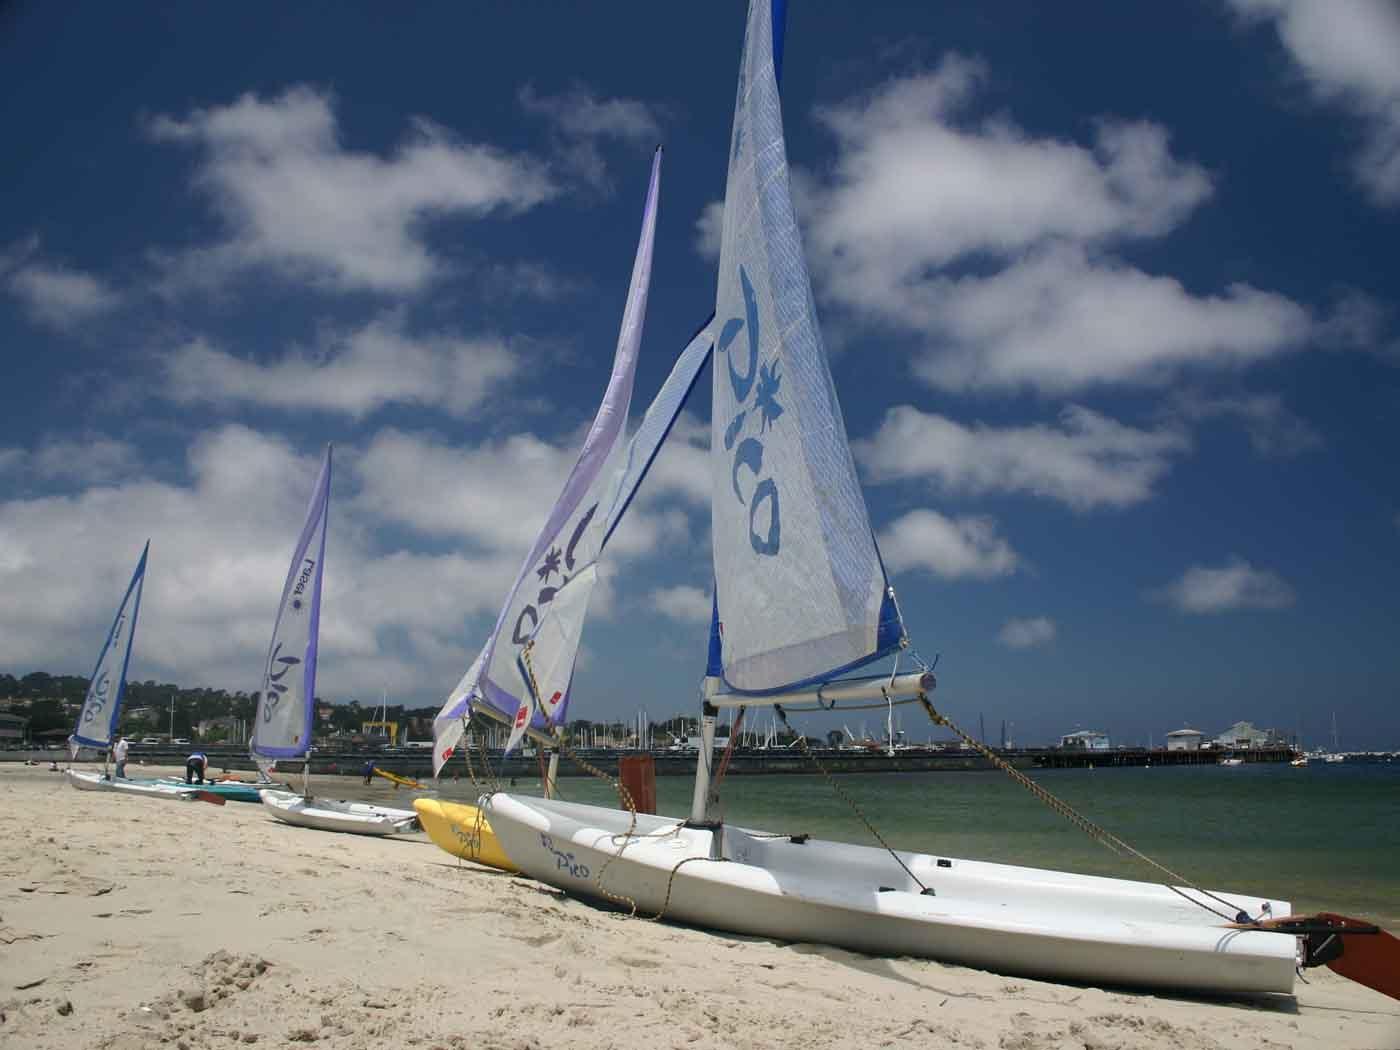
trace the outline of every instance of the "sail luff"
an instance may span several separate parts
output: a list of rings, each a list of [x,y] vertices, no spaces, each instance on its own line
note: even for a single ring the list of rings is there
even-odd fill
[[[267,760],[302,757],[309,750],[314,722],[315,674],[318,650],[319,617],[333,448],[328,445],[288,570],[269,647],[250,747],[253,758]]]
[[[75,744],[101,749],[109,747],[119,719],[126,677],[139,611],[150,544],[147,540],[96,663],[72,738]],[[109,662],[114,653],[113,645],[125,642],[114,688]],[[100,722],[105,717],[105,728]]]

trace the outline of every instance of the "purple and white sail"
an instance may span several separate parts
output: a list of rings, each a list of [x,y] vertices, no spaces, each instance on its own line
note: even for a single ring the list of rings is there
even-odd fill
[[[144,548],[96,664],[75,728],[69,742],[70,754],[75,758],[81,746],[104,750],[110,746],[120,715],[126,674],[134,638],[150,544],[148,540]]]
[[[608,386],[574,467],[525,560],[495,626],[482,649],[475,675],[469,670],[435,718],[434,768],[437,773],[463,730],[465,718],[474,705],[500,719],[529,725],[528,688],[517,658],[560,588],[580,570],[580,548],[599,509],[603,489],[615,471],[625,435],[649,289],[658,201],[661,154],[659,147],[654,156],[639,241]]]
[[[596,515],[575,551],[579,570],[561,587],[542,618],[531,639],[530,660],[537,691],[533,725],[537,728],[562,725],[566,719],[572,678],[590,595],[598,577],[598,563],[608,542],[626,512],[696,384],[711,351],[712,339],[708,321],[682,352],[629,442],[599,507],[606,508]],[[523,727],[517,730],[508,748],[524,733]]]
[[[328,445],[284,586],[272,636],[250,746],[253,759],[266,774],[278,759],[303,757],[310,748],[314,715],[319,616],[324,563],[332,450]]]

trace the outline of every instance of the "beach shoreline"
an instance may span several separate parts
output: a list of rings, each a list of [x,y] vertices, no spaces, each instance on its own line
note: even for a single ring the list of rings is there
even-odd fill
[[[1195,999],[1041,982],[920,960],[877,958],[812,944],[783,944],[628,918],[561,895],[533,881],[454,860],[420,835],[380,840],[300,829],[271,820],[258,805],[171,802],[75,791],[46,767],[0,766],[0,830],[6,842],[0,910],[0,1042],[36,1048],[100,1045],[117,1049],[258,1045],[477,1047],[853,1047],[911,1044],[1050,1050],[1056,1048],[1400,1047],[1400,1004],[1321,969],[1291,997],[1241,1001]],[[412,796],[340,778],[319,788],[374,801]]]

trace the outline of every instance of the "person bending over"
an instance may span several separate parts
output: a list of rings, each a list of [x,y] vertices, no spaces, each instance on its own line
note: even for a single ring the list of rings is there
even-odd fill
[[[194,752],[187,759],[185,770],[187,784],[194,783],[203,784],[205,780],[205,775],[207,764],[207,756],[202,752]]]

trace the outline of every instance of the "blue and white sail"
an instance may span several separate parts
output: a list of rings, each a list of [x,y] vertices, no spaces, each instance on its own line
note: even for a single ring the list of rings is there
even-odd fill
[[[716,616],[712,631],[720,645],[708,671],[734,693],[765,694],[821,682],[896,650],[904,635],[870,527],[819,327],[790,190],[775,63],[775,42],[782,38],[771,0],[751,0],[730,146],[716,302],[712,418],[712,520]]]
[[[127,670],[134,638],[150,544],[148,540],[144,548],[96,664],[69,746],[73,758],[81,746],[105,750],[110,746],[119,720]]]
[[[517,657],[561,587],[582,567],[578,559],[580,546],[597,516],[602,493],[598,484],[610,478],[622,451],[648,297],[658,202],[661,150],[654,155],[640,236],[608,386],[573,469],[525,560],[495,626],[482,649],[475,675],[470,670],[448,699],[435,720],[434,764],[436,773],[464,729],[465,716],[474,705],[503,720],[529,725],[528,688]]]
[[[331,475],[332,448],[328,445],[283,589],[268,653],[250,747],[254,761],[267,774],[278,759],[299,758],[309,751],[315,711],[315,688],[320,608]]]

